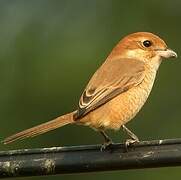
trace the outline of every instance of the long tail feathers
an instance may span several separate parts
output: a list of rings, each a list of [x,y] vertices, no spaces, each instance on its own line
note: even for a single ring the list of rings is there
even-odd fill
[[[26,130],[20,132],[16,134],[10,136],[4,139],[3,143],[6,144],[22,139],[39,135],[55,129],[66,125],[74,122],[74,113],[76,112],[71,112],[71,113],[58,117],[55,119],[39,125]]]

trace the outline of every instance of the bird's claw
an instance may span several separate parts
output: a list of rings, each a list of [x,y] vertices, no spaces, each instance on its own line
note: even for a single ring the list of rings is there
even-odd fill
[[[133,144],[138,143],[140,142],[138,138],[136,139],[127,139],[125,143],[125,147],[127,151],[129,149],[127,148]]]
[[[107,141],[103,143],[100,150],[103,151],[107,148],[111,146],[113,143],[112,141]]]
[[[129,146],[136,143],[141,142],[139,140],[135,139],[127,139],[125,143],[126,146]]]

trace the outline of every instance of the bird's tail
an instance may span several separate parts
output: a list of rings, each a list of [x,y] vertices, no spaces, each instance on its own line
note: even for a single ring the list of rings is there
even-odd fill
[[[39,135],[55,129],[66,125],[74,122],[74,115],[75,111],[70,113],[69,113],[56,118],[55,119],[39,125],[26,130],[20,132],[16,134],[10,136],[6,138],[2,141],[5,144],[7,144],[15,141],[18,140],[22,139]]]

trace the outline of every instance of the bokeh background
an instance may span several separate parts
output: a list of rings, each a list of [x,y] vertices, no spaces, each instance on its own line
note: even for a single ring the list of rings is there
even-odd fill
[[[89,78],[103,61],[117,42],[124,36],[130,33],[138,31],[149,31],[157,34],[164,38],[170,47],[176,51],[179,55],[180,51],[181,33],[181,1],[177,0],[156,0],[148,1],[142,0],[138,1],[102,0],[93,0],[89,1],[81,0],[33,0],[29,1],[19,0],[2,0],[0,3],[0,118],[1,122],[0,131],[0,135],[1,139],[13,133],[49,120],[61,114],[74,110],[76,107],[80,96]],[[127,125],[142,139],[145,140],[171,138],[181,137],[181,57],[176,60],[172,60],[164,61],[158,73],[157,79],[150,97],[142,110],[134,120]],[[32,148],[89,144],[101,143],[102,139],[97,133],[87,127],[67,126],[62,128],[34,138],[21,141],[6,146],[1,144],[0,150],[6,150],[24,148]],[[28,179],[37,180],[65,179],[70,180],[97,179],[101,178],[108,179],[128,179],[132,180],[153,179],[177,179],[181,177],[181,168],[167,168],[96,173],[73,175],[67,175],[47,177],[33,177]],[[120,131],[120,133],[109,132],[115,142],[124,141],[125,137],[124,133]]]

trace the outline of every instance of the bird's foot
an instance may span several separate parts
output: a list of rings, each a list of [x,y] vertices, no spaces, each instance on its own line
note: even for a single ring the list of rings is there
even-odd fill
[[[102,130],[101,132],[100,130],[101,135],[103,135],[105,141],[104,142],[102,145],[100,150],[102,151],[111,146],[113,143],[112,139]]]
[[[127,139],[125,143],[126,152],[127,150],[128,152],[128,147],[132,145],[140,142],[138,138],[134,138],[136,139]]]
[[[127,139],[125,143],[126,150],[128,150],[128,147],[133,144],[140,142],[138,137],[130,130],[124,125],[122,125],[123,130],[127,132],[126,133],[131,137],[131,139]]]
[[[125,143],[125,144],[127,147],[133,144],[140,142],[138,139],[127,139]]]
[[[100,150],[103,151],[108,148],[113,144],[112,140],[111,140],[104,142],[102,145]]]

